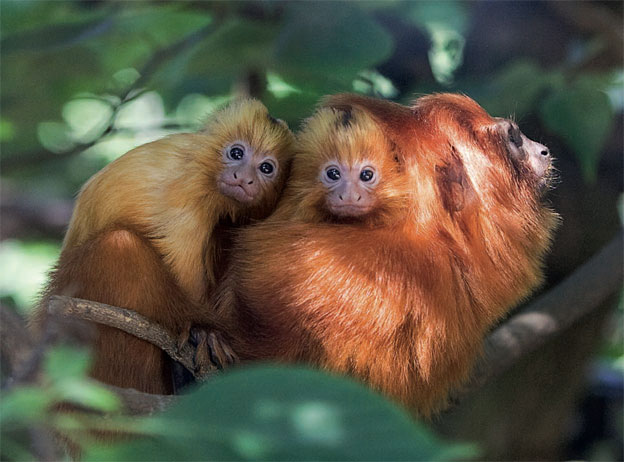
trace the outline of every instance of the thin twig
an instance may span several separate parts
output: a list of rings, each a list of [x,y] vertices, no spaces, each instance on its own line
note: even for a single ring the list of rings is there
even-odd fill
[[[212,23],[193,32],[172,44],[156,51],[144,65],[140,72],[140,77],[118,95],[118,102],[112,105],[113,111],[102,133],[92,140],[85,143],[79,143],[67,151],[55,154],[45,150],[36,150],[18,155],[11,156],[2,160],[2,167],[4,172],[33,165],[38,163],[72,157],[95,145],[116,132],[114,125],[118,113],[124,105],[141,95],[144,88],[157,70],[168,60],[196,44],[222,23],[222,18],[218,15]]]

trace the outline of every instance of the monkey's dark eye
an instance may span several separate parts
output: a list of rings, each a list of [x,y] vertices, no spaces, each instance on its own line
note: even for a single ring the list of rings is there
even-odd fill
[[[367,182],[372,180],[374,177],[374,173],[372,170],[368,169],[363,169],[360,174],[360,178],[363,182]]]
[[[264,163],[260,164],[259,169],[262,173],[266,175],[270,175],[274,170],[274,166],[271,163],[267,162],[262,162]]]
[[[521,147],[523,143],[521,133],[518,127],[510,126],[508,133],[510,141],[517,147]]]
[[[229,157],[233,160],[241,160],[244,156],[244,151],[241,147],[235,146],[230,149],[228,155],[229,153]]]
[[[341,176],[340,171],[336,168],[331,168],[326,171],[326,175],[330,180],[335,181],[339,180]]]

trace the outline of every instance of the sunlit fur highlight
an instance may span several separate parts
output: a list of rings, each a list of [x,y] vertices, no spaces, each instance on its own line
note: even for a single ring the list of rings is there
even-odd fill
[[[405,169],[404,183],[394,183],[398,195],[405,198],[404,210],[375,228],[356,223],[333,224],[316,220],[315,201],[294,193],[284,198],[280,208],[308,208],[309,220],[269,220],[243,230],[238,237],[232,264],[214,299],[219,313],[230,325],[231,343],[243,358],[301,362],[356,377],[425,416],[445,406],[449,391],[464,381],[481,349],[482,340],[492,325],[539,286],[542,280],[542,260],[558,216],[543,204],[529,172],[516,169],[509,160],[501,133],[493,119],[471,99],[460,95],[440,94],[417,99],[411,108],[355,95],[339,95],[326,99],[324,105],[342,110],[357,109],[367,112],[395,145]],[[311,137],[305,148],[321,159],[345,140],[324,141],[330,125],[320,120],[308,123],[302,135]],[[317,177],[315,168],[294,167],[301,183]],[[377,137],[378,129],[371,127],[371,136]]]
[[[172,135],[134,149],[113,162],[92,177],[80,191],[58,263],[51,276],[31,323],[36,330],[43,326],[49,297],[57,294],[86,299],[134,310],[162,326],[176,337],[188,331],[189,324],[203,321],[206,309],[204,303],[215,286],[218,275],[223,273],[229,241],[228,234],[232,229],[268,215],[274,208],[288,174],[293,136],[285,124],[269,116],[267,110],[258,100],[247,99],[234,102],[211,115],[200,132]],[[155,393],[171,393],[171,375],[168,368],[169,361],[161,350],[149,343],[110,327],[99,326],[95,340],[95,363],[91,373],[95,378],[119,386]],[[238,140],[244,140],[258,152],[271,153],[279,163],[276,180],[266,184],[260,197],[253,204],[242,204],[219,193],[217,178],[224,169],[223,153],[226,146]]]
[[[266,215],[274,208],[288,171],[292,134],[283,123],[271,121],[264,105],[257,100],[247,99],[234,102],[212,115],[199,133],[174,134],[134,149],[110,164],[91,178],[80,191],[63,245],[63,250],[80,245],[106,228],[115,225],[130,225],[148,237],[174,275],[178,283],[193,300],[198,301],[215,285],[213,262],[216,243],[211,238],[214,228],[222,220],[244,225],[250,218],[259,218]],[[215,187],[217,175],[221,172],[222,151],[226,145],[238,139],[243,139],[260,151],[272,152],[279,162],[278,177],[265,192],[261,201],[249,207],[221,194]]]

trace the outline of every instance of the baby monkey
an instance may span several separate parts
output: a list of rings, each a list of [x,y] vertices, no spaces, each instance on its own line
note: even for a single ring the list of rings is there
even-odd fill
[[[406,180],[393,145],[385,136],[376,123],[362,109],[338,110],[330,108],[320,108],[315,115],[307,120],[297,140],[291,174],[279,206],[267,221],[272,222],[284,220],[314,223],[358,223],[364,226],[378,226],[391,219],[397,210],[405,206]]]
[[[268,215],[276,204],[289,169],[292,135],[285,123],[273,118],[259,101],[247,99],[234,102],[212,115],[201,132],[172,135],[132,150],[107,166],[88,181],[79,194],[60,257],[34,318],[34,325],[41,326],[49,297],[58,294],[91,300],[133,310],[166,328],[174,336],[183,337],[191,324],[204,320],[205,304],[225,266],[229,230]],[[169,361],[162,351],[149,343],[110,327],[98,325],[93,377],[111,384],[154,393],[171,393],[172,387]]]

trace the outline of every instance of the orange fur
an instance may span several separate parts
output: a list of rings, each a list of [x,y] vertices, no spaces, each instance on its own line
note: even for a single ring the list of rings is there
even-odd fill
[[[486,333],[509,309],[528,296],[542,282],[542,258],[549,245],[558,216],[541,203],[538,178],[511,163],[497,119],[491,117],[473,101],[464,96],[443,94],[418,98],[412,109],[364,97],[341,95],[329,98],[324,105],[355,113],[357,124],[332,124],[326,109],[321,109],[298,137],[291,179],[278,208],[269,219],[239,232],[229,269],[213,300],[221,319],[230,324],[231,345],[245,359],[267,359],[314,364],[325,369],[358,377],[425,416],[444,406],[449,391],[466,379]],[[379,207],[384,219],[336,223],[319,213],[318,167],[329,152],[343,158],[365,152],[383,165],[382,180],[389,207]],[[396,155],[402,166],[398,170],[387,161]],[[376,120],[377,126],[362,115],[362,111]]]
[[[64,243],[59,261],[32,322],[40,326],[45,316],[45,308],[50,295],[61,294],[101,302],[134,310],[167,328],[174,335],[178,335],[192,322],[199,322],[206,310],[202,307],[223,269],[229,229],[269,214],[277,201],[289,168],[292,135],[284,123],[270,117],[265,107],[256,100],[240,100],[215,113],[199,133],[174,135],[136,148],[110,164],[87,182],[80,192]],[[163,353],[152,345],[115,329],[98,325],[99,334],[95,343],[94,377],[115,385],[135,388],[143,391],[165,393],[171,392],[171,379]],[[271,154],[279,165],[273,181],[264,182],[256,201],[243,204],[221,193],[216,185],[220,174],[226,168],[223,160],[225,145],[241,139],[261,155]]]

